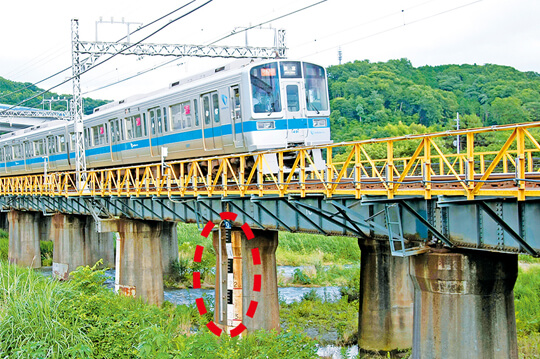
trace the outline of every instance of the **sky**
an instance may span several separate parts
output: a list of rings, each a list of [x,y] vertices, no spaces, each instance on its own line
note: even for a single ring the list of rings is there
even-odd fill
[[[275,29],[286,29],[287,58],[309,61],[325,66],[338,64],[338,49],[342,49],[342,63],[360,60],[374,62],[406,58],[416,67],[425,65],[489,63],[512,66],[519,70],[540,72],[540,0],[371,0],[213,0],[201,8],[170,24],[144,42],[153,43],[206,45],[235,31],[240,33],[223,40],[218,45],[245,45],[246,35],[241,29],[282,17],[259,28],[247,31],[248,46],[272,46]],[[96,28],[98,41],[116,41],[127,33],[127,26],[117,22],[149,23],[190,1],[94,0],[90,1],[54,0],[49,2],[30,0],[5,2],[2,7],[2,20],[0,24],[0,76],[14,81],[35,83],[71,65],[71,19],[78,18],[80,39],[84,41],[96,41]],[[162,57],[118,56],[85,74],[81,78],[82,91],[85,97],[116,100],[166,87],[173,81],[234,61],[229,59],[182,58],[135,78],[98,90],[102,87],[150,69],[173,59]],[[131,36],[132,43],[209,0],[196,0],[183,10],[168,16],[162,21]],[[36,85],[48,89],[69,78],[71,70]],[[71,81],[51,91],[64,94],[72,93]],[[282,16],[307,7],[289,16]]]

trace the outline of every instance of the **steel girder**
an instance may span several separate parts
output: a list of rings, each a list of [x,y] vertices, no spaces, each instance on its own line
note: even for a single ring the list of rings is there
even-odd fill
[[[536,235],[540,230],[540,201],[534,200],[521,201],[495,198],[480,201],[458,200],[447,197],[440,197],[435,200],[427,201],[419,196],[391,200],[383,197],[365,197],[360,200],[353,197],[335,197],[328,199],[323,196],[293,197],[203,197],[188,199],[157,197],[122,198],[118,197],[95,197],[90,201],[84,197],[6,196],[0,198],[0,205],[3,211],[11,210],[39,211],[48,214],[56,212],[72,214],[92,215],[92,211],[115,217],[143,220],[191,222],[203,226],[209,221],[218,222],[222,211],[235,212],[238,216],[234,224],[239,226],[246,222],[253,228],[294,232],[318,233],[323,235],[386,238],[384,216],[375,215],[384,209],[384,204],[393,201],[404,207],[402,222],[404,234],[408,240],[427,243],[435,240],[446,246],[503,252],[532,254],[536,256],[540,251],[540,240]],[[97,206],[93,210],[88,206]]]

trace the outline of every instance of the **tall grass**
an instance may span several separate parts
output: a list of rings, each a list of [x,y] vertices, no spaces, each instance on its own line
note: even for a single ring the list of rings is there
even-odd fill
[[[334,263],[339,264],[348,264],[357,263],[360,257],[360,251],[357,242],[357,238],[346,237],[328,236],[313,234],[279,232],[279,243],[276,256],[279,265],[291,265],[295,266],[302,265],[317,265]]]
[[[81,330],[63,316],[60,308],[65,305],[65,298],[72,289],[72,285],[49,281],[45,280],[40,274],[28,269],[8,265],[4,262],[0,262],[0,356],[21,357],[26,357],[30,351],[36,357],[49,357],[53,358],[68,357],[88,357],[91,343]]]
[[[356,238],[318,235],[316,234],[292,233],[279,231],[279,244],[276,254],[278,265],[317,265],[329,263],[349,264],[356,263],[360,257],[360,251]],[[215,260],[215,254],[213,249],[211,235],[207,238],[201,236],[200,231],[195,224],[188,224],[180,223],[178,227],[178,236],[180,252],[193,254],[196,246],[200,245],[204,247],[209,259]]]
[[[534,265],[525,269],[520,265],[518,279],[514,288],[514,293],[516,313],[517,328],[520,335],[540,334],[540,266]]]
[[[9,242],[9,233],[4,230],[0,229],[0,260],[4,260],[6,261],[8,260]]]

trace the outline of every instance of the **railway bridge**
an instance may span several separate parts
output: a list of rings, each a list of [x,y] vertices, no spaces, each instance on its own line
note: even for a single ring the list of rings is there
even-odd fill
[[[0,206],[9,218],[9,259],[13,264],[40,267],[39,240],[45,237],[54,239],[53,272],[62,279],[79,265],[92,265],[101,257],[107,266],[116,267],[116,288],[158,305],[163,301],[163,273],[178,256],[175,222],[199,223],[204,235],[212,235],[217,255],[215,324],[208,327],[235,335],[243,331],[280,328],[275,254],[279,231],[306,232],[357,237],[361,251],[359,345],[361,349],[382,351],[413,347],[413,358],[518,358],[513,290],[518,272],[518,254],[540,255],[540,145],[537,141],[540,122],[520,124],[316,146],[323,152],[311,151],[314,147],[299,147],[256,153],[156,163],[129,167],[86,170],[82,185],[73,171],[0,178]],[[267,159],[269,153],[275,153],[280,170],[273,174]],[[458,137],[462,143],[462,153],[445,150]],[[479,141],[491,143],[491,151],[477,151]],[[284,167],[285,160],[295,158],[294,164]],[[324,162],[311,153],[323,153]]]

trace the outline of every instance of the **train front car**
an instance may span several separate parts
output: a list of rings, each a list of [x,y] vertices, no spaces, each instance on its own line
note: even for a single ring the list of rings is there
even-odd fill
[[[246,144],[249,151],[256,151],[279,148],[288,148],[298,146],[307,146],[331,143],[329,118],[330,114],[326,73],[323,67],[306,62],[282,60],[252,66],[249,72],[249,82],[251,98],[251,120],[245,126]],[[274,156],[267,156],[267,161],[272,169],[264,172],[276,172],[277,160]],[[312,154],[318,168],[324,165],[319,149]],[[291,163],[294,159],[290,158],[287,162]]]

